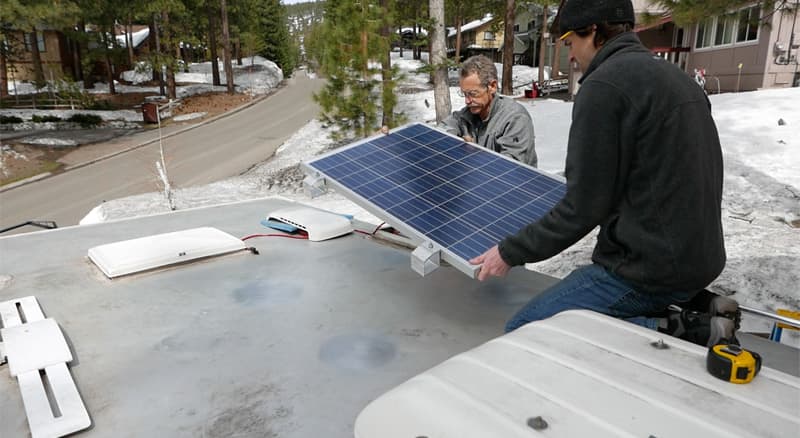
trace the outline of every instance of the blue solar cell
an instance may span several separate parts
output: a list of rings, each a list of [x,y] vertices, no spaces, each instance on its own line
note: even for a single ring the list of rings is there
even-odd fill
[[[465,191],[469,191],[473,188],[480,186],[486,182],[491,176],[478,170],[472,170],[460,176],[456,177],[452,179],[452,183],[460,187]]]
[[[442,183],[442,181],[434,176],[430,174],[422,174],[415,178],[410,180],[400,185],[407,190],[413,193],[422,193],[432,189]]]
[[[462,216],[473,211],[478,206],[483,202],[480,198],[470,193],[465,193],[448,201],[441,205],[442,209],[456,216]]]
[[[482,253],[503,238],[545,215],[565,195],[566,189],[563,183],[534,169],[421,124],[413,124],[389,134],[376,137],[310,161],[307,165],[358,196],[354,200],[379,215],[389,213],[385,219],[407,226],[421,238],[429,239],[466,261]]]
[[[430,128],[420,124],[416,124],[408,126],[401,131],[396,133],[398,136],[406,138],[411,138],[417,135],[425,133],[430,132]]]
[[[421,198],[416,197],[399,204],[389,209],[390,214],[394,209],[398,209],[398,216],[401,218],[412,218],[416,216],[432,210],[436,206]]]
[[[498,242],[495,238],[484,233],[474,233],[474,234],[454,244],[450,249],[459,256],[468,261],[472,258],[485,252],[486,248],[489,248]]]
[[[454,160],[463,160],[468,157],[474,154],[478,154],[481,148],[464,142],[454,147],[449,148],[441,151],[442,154],[451,158]]]
[[[453,161],[440,154],[438,155],[428,156],[414,164],[423,171],[432,172],[438,172],[438,170],[446,166]]]

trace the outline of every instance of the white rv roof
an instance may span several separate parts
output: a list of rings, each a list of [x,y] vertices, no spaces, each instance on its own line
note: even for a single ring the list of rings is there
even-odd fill
[[[501,335],[505,321],[529,299],[556,280],[524,269],[514,269],[506,279],[478,283],[450,267],[442,267],[423,278],[410,269],[410,249],[382,243],[359,233],[320,242],[269,237],[248,239],[245,244],[256,248],[259,255],[244,251],[110,280],[86,257],[89,248],[140,237],[200,227],[213,227],[236,237],[272,232],[260,225],[270,212],[295,205],[286,201],[266,199],[93,225],[71,227],[0,238],[0,302],[35,295],[45,317],[57,322],[72,352],[69,370],[93,423],[76,437],[132,436],[208,436],[353,437],[355,418],[370,402],[405,381],[454,356]],[[18,383],[5,366],[0,366],[0,437],[24,437],[30,434]],[[755,349],[765,357],[765,366],[779,366],[800,373],[796,351],[765,342]]]

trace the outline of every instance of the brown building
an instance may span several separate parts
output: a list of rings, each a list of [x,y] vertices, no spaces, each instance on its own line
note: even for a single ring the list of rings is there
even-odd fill
[[[799,1],[777,1],[772,9],[765,10],[762,3],[756,2],[744,7],[731,10],[721,15],[708,17],[701,22],[681,27],[672,22],[672,18],[665,13],[655,22],[637,27],[641,41],[655,52],[676,63],[688,74],[692,74],[696,69],[705,71],[706,89],[710,92],[737,91],[799,86],[798,61],[800,53],[800,22],[798,8]],[[644,11],[653,12],[648,0],[633,0],[637,14]]]
[[[460,52],[461,60],[473,55],[482,54],[499,63],[502,57],[501,49],[503,44],[504,36],[504,30],[502,21],[493,17],[492,14],[487,14],[483,18],[464,24],[461,28],[461,47]],[[455,53],[456,43],[456,29],[450,28],[447,37],[447,47],[448,51],[451,55]]]
[[[69,48],[69,41],[63,33],[55,30],[38,30],[36,34],[36,41],[39,51],[45,80],[62,79],[70,75],[73,70],[73,62]],[[34,72],[32,51],[33,37],[32,33],[25,33],[21,32],[12,32],[8,42],[13,45],[14,56],[6,60],[8,82],[34,81]]]

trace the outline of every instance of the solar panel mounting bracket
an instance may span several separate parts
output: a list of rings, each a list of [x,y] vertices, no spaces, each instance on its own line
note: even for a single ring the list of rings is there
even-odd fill
[[[436,244],[430,241],[426,241],[415,248],[411,255],[411,268],[420,275],[424,276],[432,272],[440,266],[441,258],[441,251]]]
[[[315,198],[327,192],[327,186],[326,182],[325,177],[318,172],[314,172],[314,174],[309,174],[304,178],[303,183],[304,190],[307,195],[311,198]]]

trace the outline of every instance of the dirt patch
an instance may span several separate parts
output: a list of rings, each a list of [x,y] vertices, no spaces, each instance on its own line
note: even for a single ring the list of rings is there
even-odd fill
[[[4,145],[0,151],[0,186],[24,179],[29,178],[42,173],[51,172],[59,170],[63,165],[57,160],[69,151],[62,148],[57,148],[39,147],[22,145],[6,146]]]
[[[8,184],[43,173],[60,171],[65,165],[58,160],[64,155],[81,147],[57,148],[46,146],[27,145],[16,143],[12,139],[3,142],[0,154],[0,186]],[[208,93],[188,97],[181,100],[181,105],[173,111],[173,116],[195,113],[206,113],[202,118],[192,119],[194,123],[232,110],[253,100],[252,96],[244,94]],[[109,106],[119,109],[137,109],[145,101],[145,97],[154,93],[125,93],[112,96],[102,95],[97,96],[97,100],[106,100]]]
[[[253,97],[246,94],[235,94],[231,95],[226,93],[208,93],[188,97],[181,100],[181,105],[174,111],[173,115],[179,115],[195,113],[206,113],[205,118],[212,117],[238,107],[251,101]]]

